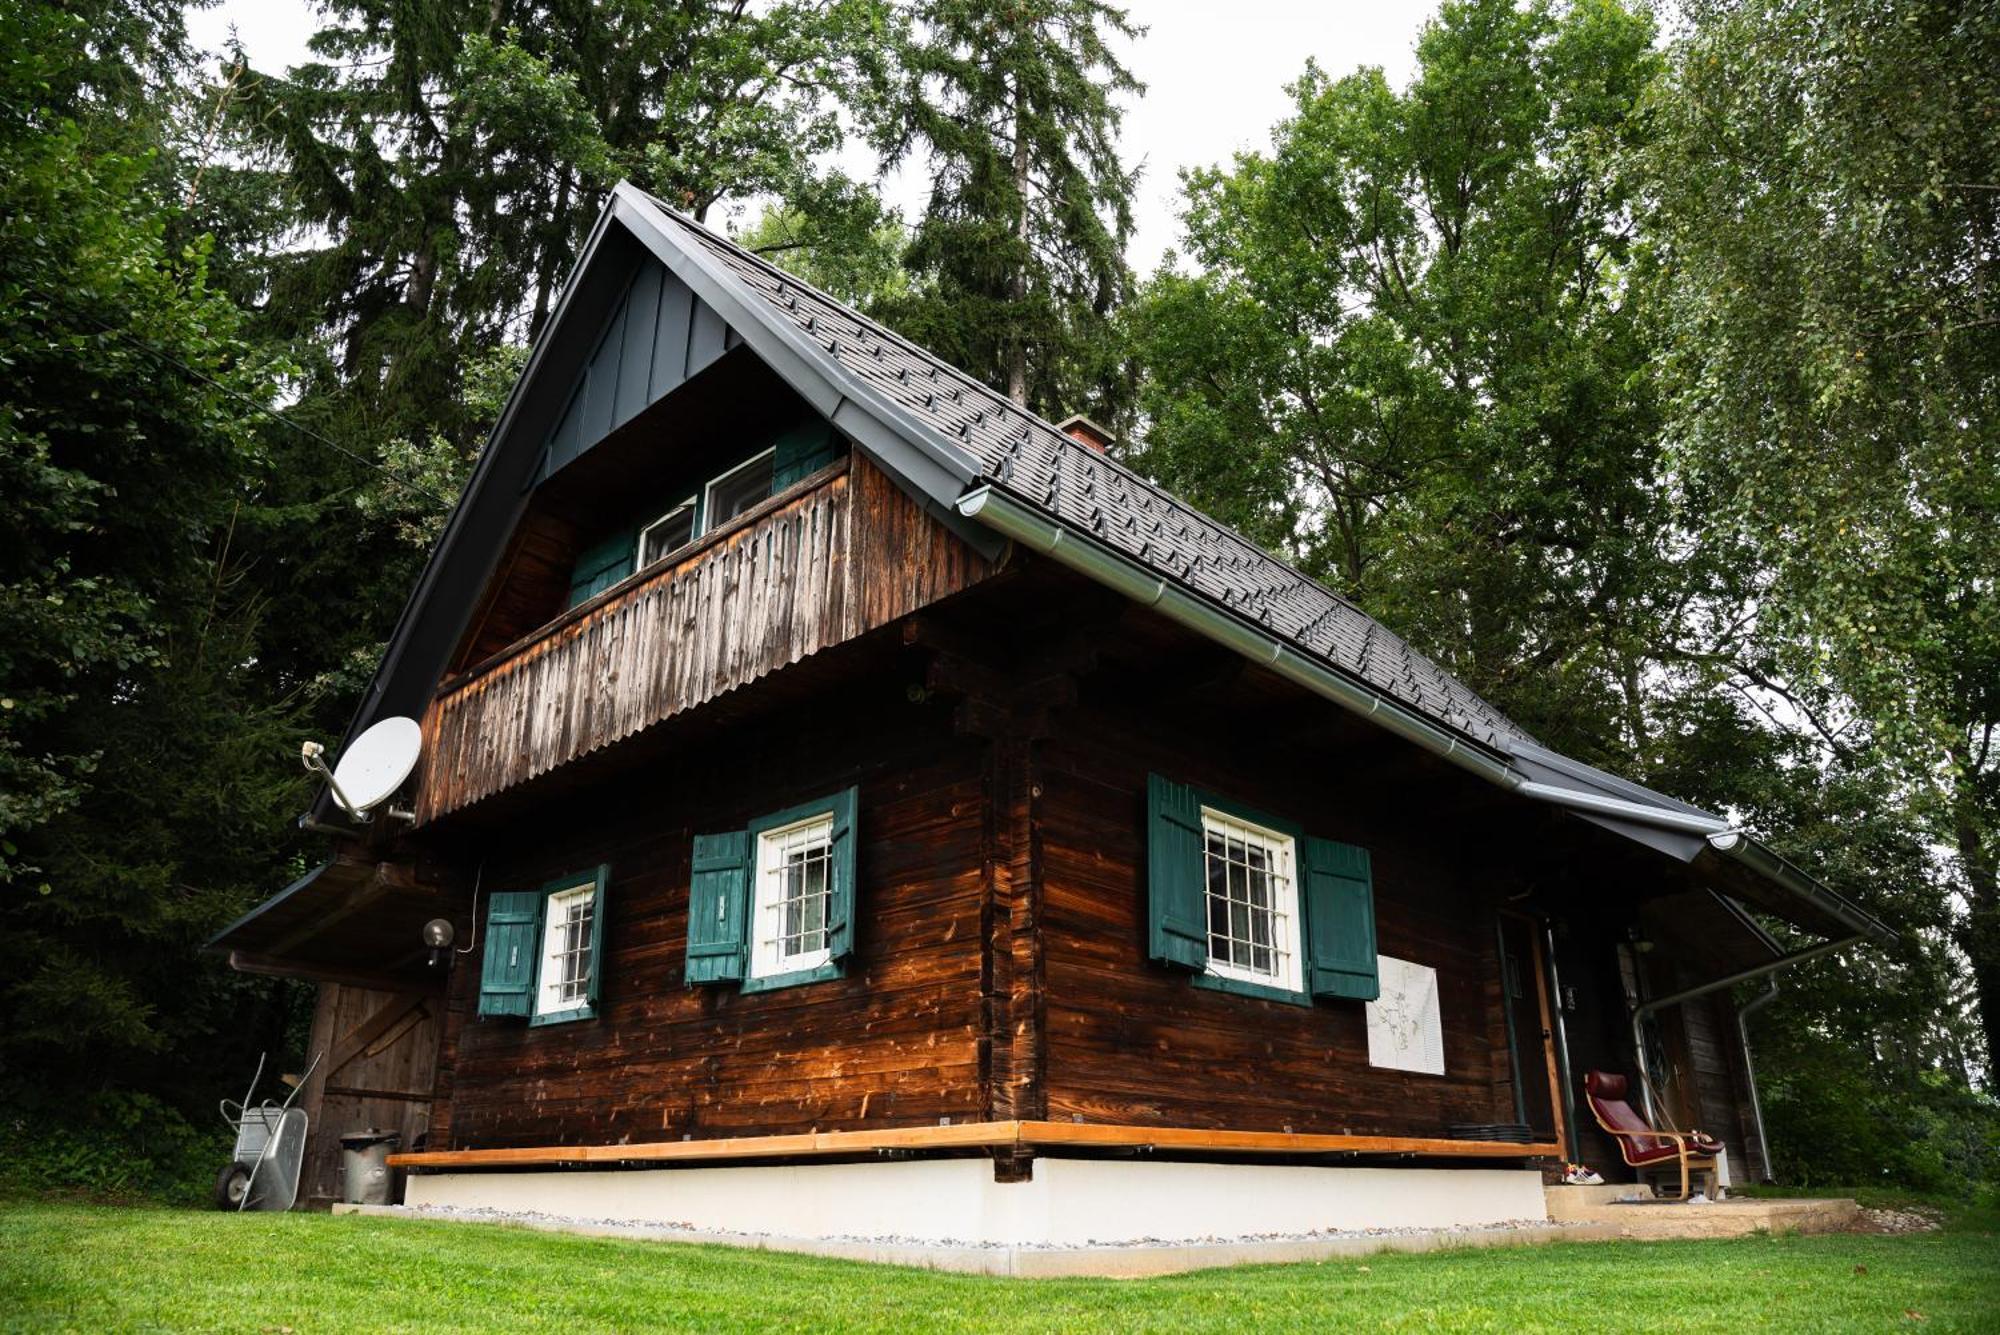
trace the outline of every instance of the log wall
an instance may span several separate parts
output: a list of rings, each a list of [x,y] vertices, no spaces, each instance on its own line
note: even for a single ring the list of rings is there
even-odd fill
[[[856,637],[985,578],[989,565],[859,455],[850,466],[837,465],[800,492],[781,496],[698,541],[683,556],[638,574],[559,619],[537,636],[442,688],[423,719],[426,761],[415,804],[421,824],[544,774],[830,646]]]
[[[1144,729],[1079,710],[1044,747],[1040,814],[1046,965],[1047,1112],[1050,1118],[1194,1127],[1442,1137],[1451,1121],[1512,1121],[1511,1099],[1493,1058],[1506,1044],[1492,926],[1498,886],[1477,860],[1385,808],[1358,783],[1316,776],[1245,741],[1246,732],[1210,733],[1186,727]],[[1338,1001],[1302,1006],[1217,992],[1146,958],[1145,791],[1150,769],[1300,821],[1308,831],[1367,847],[1373,859],[1380,952],[1437,968],[1447,1073],[1437,1077],[1379,1069],[1368,1065],[1363,1002]]]
[[[532,888],[557,875],[608,861],[599,1015],[587,1021],[540,1027],[476,1016],[477,962],[461,963],[452,981],[433,1145],[456,1148],[609,1143],[939,1124],[939,1119],[977,1120],[984,1114],[981,920],[986,895],[981,859],[984,750],[886,682],[878,697],[858,688],[831,711],[821,707],[734,732],[709,755],[671,757],[625,778],[615,789],[573,799],[495,834],[484,846],[483,884],[488,891]],[[820,795],[857,782],[857,952],[845,978],[745,996],[731,985],[689,989],[683,983],[692,834],[737,828],[763,813]]]

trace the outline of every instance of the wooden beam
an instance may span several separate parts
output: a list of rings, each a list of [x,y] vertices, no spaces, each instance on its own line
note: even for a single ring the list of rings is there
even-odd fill
[[[444,995],[443,980],[422,981],[400,976],[324,966],[307,961],[279,959],[266,955],[235,950],[228,955],[230,965],[235,971],[259,975],[300,978],[373,990],[431,997]]]
[[[391,1166],[413,1168],[479,1168],[818,1156],[861,1153],[885,1149],[930,1150],[988,1149],[1012,1152],[1054,1148],[1147,1148],[1186,1152],[1319,1156],[1336,1154],[1519,1159],[1560,1157],[1560,1145],[1411,1137],[1360,1136],[1031,1121],[998,1121],[957,1125],[846,1132],[827,1132],[638,1144],[431,1151],[390,1155]]]
[[[427,1000],[422,994],[399,994],[381,1005],[367,1018],[336,1043],[326,1071],[329,1077],[338,1073],[413,1012],[421,1009]]]

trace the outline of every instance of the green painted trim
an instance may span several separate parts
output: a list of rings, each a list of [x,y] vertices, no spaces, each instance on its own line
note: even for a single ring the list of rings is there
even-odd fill
[[[596,1009],[590,1005],[563,1011],[531,1016],[528,1022],[529,1027],[535,1027],[565,1023],[596,1018]]]
[[[1303,828],[1299,823],[1199,787],[1191,787],[1199,806],[1215,809],[1233,818],[1270,829],[1291,838],[1295,845],[1295,862],[1299,860],[1305,836]]]
[[[837,817],[837,806],[846,790],[844,789],[821,798],[801,803],[785,809],[759,817],[749,822],[747,829],[751,841],[753,865],[755,861],[756,839],[765,832],[819,816]]]
[[[589,871],[569,874],[543,883],[538,892],[543,896],[543,909],[537,925],[534,945],[536,964],[530,981],[528,1026],[534,1027],[595,1018],[604,961],[602,938],[609,864],[601,864]],[[584,1005],[557,1012],[542,1014],[535,1010],[540,994],[540,970],[544,961],[542,946],[547,929],[546,904],[551,896],[588,886],[593,888],[591,943],[591,971],[588,986],[588,998]]]
[[[1211,990],[1284,1003],[1307,1008],[1313,1008],[1313,999],[1303,991],[1294,991],[1270,985],[1254,983],[1213,973],[1203,972],[1189,976],[1193,985]]]
[[[846,977],[845,959],[836,959],[810,969],[762,977],[745,977],[739,991],[746,994],[771,991]]]

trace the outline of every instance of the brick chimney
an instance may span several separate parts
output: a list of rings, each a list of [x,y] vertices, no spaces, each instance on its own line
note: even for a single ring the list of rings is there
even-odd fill
[[[1113,433],[1082,414],[1074,414],[1057,425],[1059,430],[1098,453],[1104,454],[1109,446],[1116,438]]]

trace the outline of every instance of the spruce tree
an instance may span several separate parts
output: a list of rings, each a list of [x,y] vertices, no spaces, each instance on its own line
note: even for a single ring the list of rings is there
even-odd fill
[[[1133,228],[1131,206],[1137,178],[1118,158],[1119,98],[1142,91],[1112,45],[1141,35],[1124,10],[1101,0],[919,0],[911,6],[897,87],[875,137],[887,170],[916,159],[930,175],[930,197],[903,259],[914,280],[909,295],[884,301],[878,311],[906,335],[1046,417],[1082,410],[1118,417],[1127,402],[1111,318],[1132,287],[1123,251]]]

